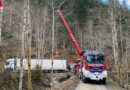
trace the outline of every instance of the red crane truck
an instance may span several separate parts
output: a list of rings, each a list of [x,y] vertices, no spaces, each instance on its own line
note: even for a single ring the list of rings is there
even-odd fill
[[[106,57],[103,51],[104,50],[98,51],[93,51],[85,50],[81,52],[81,50],[78,45],[70,29],[67,24],[65,19],[64,19],[63,15],[60,10],[57,10],[57,11],[59,14],[65,26],[72,41],[77,51],[80,56],[80,58],[81,62],[77,64],[76,63],[75,70],[76,70],[75,74],[84,82],[88,81],[89,79],[92,80],[100,81],[104,84],[106,83],[107,75],[107,69],[106,65],[108,61],[109,63],[109,59],[107,55]]]

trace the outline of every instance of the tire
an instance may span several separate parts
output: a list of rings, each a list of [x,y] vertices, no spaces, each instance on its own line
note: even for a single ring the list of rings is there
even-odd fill
[[[86,83],[86,79],[84,78],[82,78],[82,82],[85,83]]]
[[[106,78],[102,80],[102,84],[106,84]]]
[[[90,79],[88,78],[86,78],[86,83],[89,83],[90,81]]]

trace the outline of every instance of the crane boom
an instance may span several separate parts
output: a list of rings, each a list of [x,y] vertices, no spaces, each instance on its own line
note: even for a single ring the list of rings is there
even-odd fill
[[[74,45],[74,46],[76,49],[79,55],[81,54],[81,51],[72,33],[69,27],[68,26],[67,22],[66,21],[63,16],[62,12],[59,10],[56,11],[59,13],[59,14],[66,28],[71,39]]]

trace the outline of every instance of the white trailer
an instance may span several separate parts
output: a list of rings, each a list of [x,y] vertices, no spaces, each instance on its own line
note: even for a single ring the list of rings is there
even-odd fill
[[[36,65],[37,65],[41,66],[43,71],[48,71],[52,69],[52,64],[51,66],[52,60],[50,59],[31,59],[31,70],[35,70]],[[4,67],[5,70],[19,70],[20,68],[20,59],[17,59],[14,58],[6,60],[6,63]],[[66,60],[64,59],[53,59],[53,70],[58,71],[66,71]],[[24,70],[28,70],[27,59],[23,59],[23,68]]]

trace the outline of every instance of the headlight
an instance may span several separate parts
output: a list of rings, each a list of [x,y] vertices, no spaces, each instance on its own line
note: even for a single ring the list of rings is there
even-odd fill
[[[103,71],[103,75],[107,77],[107,71]]]
[[[86,71],[86,75],[89,75],[91,73],[88,71]]]

